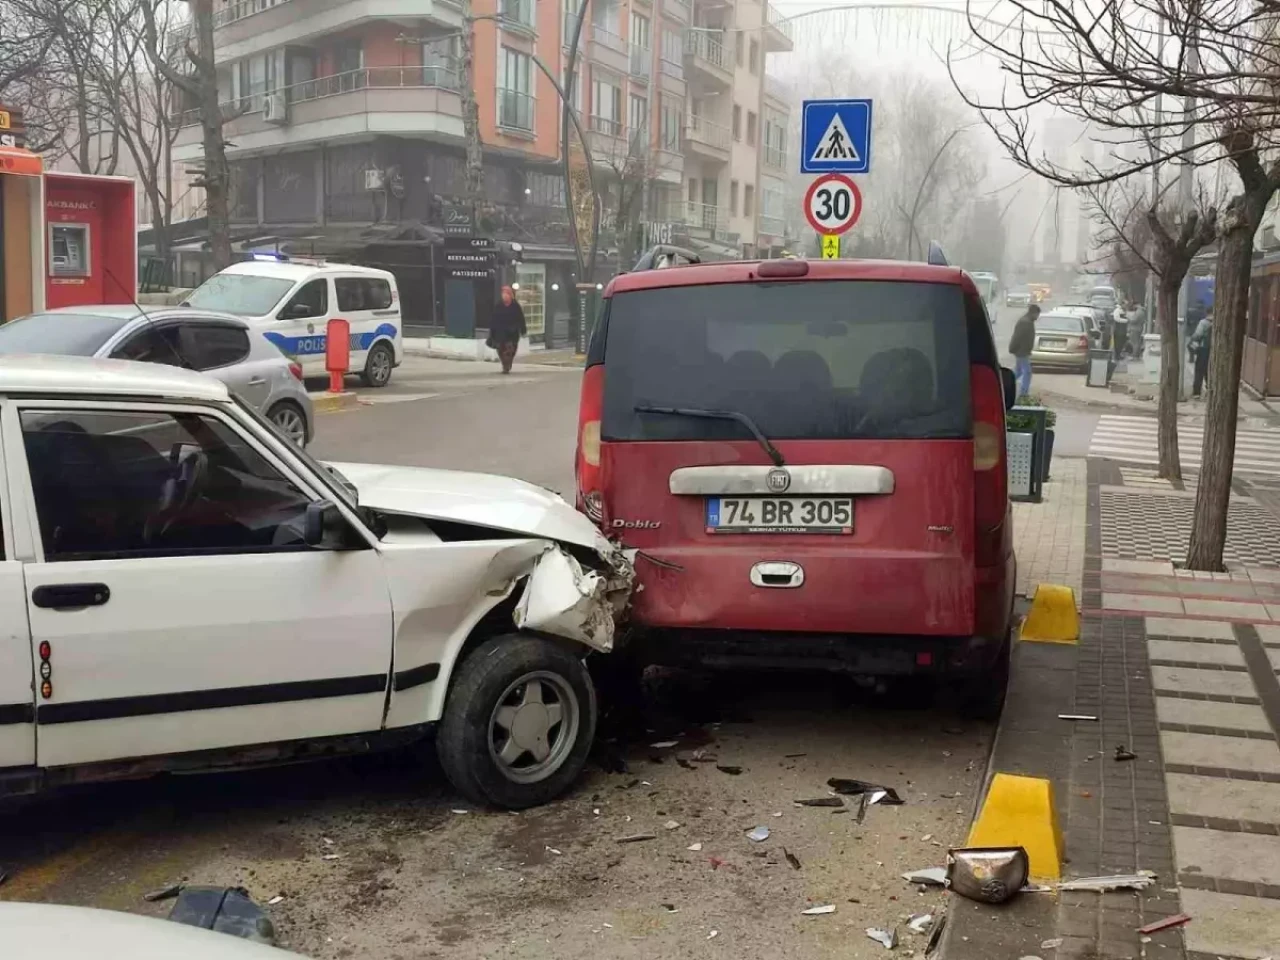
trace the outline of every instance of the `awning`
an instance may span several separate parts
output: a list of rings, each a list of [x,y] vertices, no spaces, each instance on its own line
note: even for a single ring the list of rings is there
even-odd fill
[[[0,147],[0,174],[12,174],[39,177],[43,172],[43,161],[40,155],[20,148],[12,147]]]

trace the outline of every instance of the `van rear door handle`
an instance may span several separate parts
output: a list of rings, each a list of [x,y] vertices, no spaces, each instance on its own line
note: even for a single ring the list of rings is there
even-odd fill
[[[69,583],[65,584],[44,585],[35,588],[32,593],[32,601],[38,608],[60,610],[67,610],[104,605],[110,598],[110,588],[104,583]]]

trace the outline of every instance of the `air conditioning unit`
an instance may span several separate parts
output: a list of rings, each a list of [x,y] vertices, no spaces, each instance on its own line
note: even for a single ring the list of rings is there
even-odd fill
[[[364,171],[364,179],[365,189],[369,191],[382,190],[385,186],[385,175],[383,170],[379,169],[368,169]]]
[[[280,94],[267,95],[264,100],[263,119],[268,123],[282,125],[288,123],[287,106],[284,96]]]

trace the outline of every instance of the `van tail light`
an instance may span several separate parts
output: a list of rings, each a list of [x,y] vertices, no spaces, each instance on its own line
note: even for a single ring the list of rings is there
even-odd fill
[[[604,386],[604,365],[598,364],[585,369],[583,377],[580,398],[577,452],[575,466],[577,484],[578,506],[590,519],[597,523],[603,520],[603,498],[601,490],[601,422]]]
[[[971,365],[971,395],[974,441],[974,515],[975,559],[977,566],[993,566],[1000,562],[1003,528],[1008,512],[1008,492],[1005,435],[1005,410],[1001,381],[997,370],[989,365]]]
[[[303,381],[303,368],[301,364],[297,362],[289,362],[289,372],[299,381]]]

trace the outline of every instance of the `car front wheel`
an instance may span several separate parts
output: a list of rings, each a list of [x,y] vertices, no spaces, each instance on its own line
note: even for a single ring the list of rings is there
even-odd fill
[[[437,749],[442,767],[456,789],[475,803],[520,810],[545,803],[565,792],[578,777],[587,759],[597,723],[597,704],[592,681],[583,660],[564,647],[544,639],[521,635],[504,635],[488,641],[469,654],[457,668],[437,734]]]
[[[272,406],[268,414],[268,418],[284,436],[299,446],[305,446],[307,438],[307,427],[305,417],[300,407],[289,401],[282,401]]]
[[[362,378],[366,386],[377,388],[386,386],[391,378],[394,362],[394,353],[390,345],[384,341],[373,345],[368,354],[365,369],[362,374]]]

